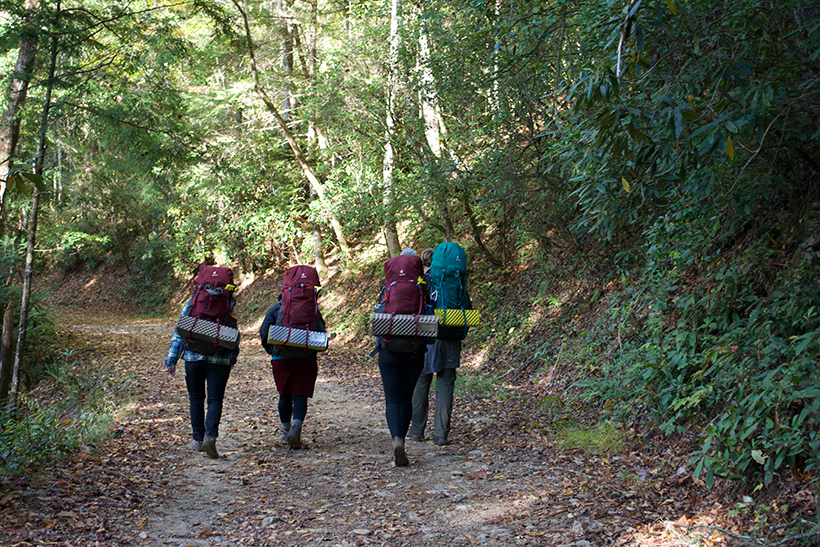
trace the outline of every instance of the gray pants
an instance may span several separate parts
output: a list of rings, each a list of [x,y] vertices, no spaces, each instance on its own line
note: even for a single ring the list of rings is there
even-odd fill
[[[436,374],[436,403],[434,421],[435,427],[433,437],[447,441],[450,430],[450,425],[453,402],[454,387],[457,374],[456,369],[444,369]],[[419,377],[414,390],[412,420],[409,437],[423,438],[427,421],[428,409],[428,400],[433,374],[426,374],[422,373]]]

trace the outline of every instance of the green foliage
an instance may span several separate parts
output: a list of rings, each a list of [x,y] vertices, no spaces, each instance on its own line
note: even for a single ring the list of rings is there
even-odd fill
[[[118,380],[116,387],[105,371],[82,365],[70,350],[55,356],[45,368],[47,375],[36,389],[24,396],[23,403],[16,416],[0,416],[0,475],[11,475],[28,472],[36,467],[61,456],[72,449],[84,444],[92,444],[110,435],[113,431],[114,417],[119,407],[126,398],[129,382]]]
[[[616,455],[624,452],[628,447],[624,431],[614,424],[606,421],[598,424],[593,428],[589,428],[578,426],[569,426],[556,432],[556,441],[563,449],[580,450],[591,454],[602,455]]]
[[[814,120],[818,78],[814,66],[816,13],[793,1],[772,7],[760,2],[725,2],[717,8],[700,3],[643,2],[626,15],[619,4],[597,4],[577,15],[585,22],[583,64],[566,92],[568,123],[549,133],[551,156],[563,159],[549,166],[549,173],[573,181],[578,210],[571,227],[580,238],[605,238],[617,251],[616,265],[626,286],[596,327],[593,339],[618,342],[618,351],[588,362],[591,377],[578,383],[587,401],[601,401],[620,419],[650,419],[667,433],[706,425],[702,446],[694,456],[695,471],[711,486],[716,476],[753,479],[767,484],[783,466],[817,469],[819,422],[814,418],[820,402],[816,374],[818,347],[816,265],[800,256],[800,244],[815,224],[809,205],[818,198],[811,173],[820,154]],[[631,34],[618,53],[625,15],[630,19]]]
[[[457,395],[472,395],[487,398],[491,398],[502,401],[510,399],[514,397],[509,391],[499,384],[499,375],[495,374],[488,374],[477,372],[465,372],[457,376],[454,392]]]
[[[28,319],[28,329],[26,339],[26,345],[23,355],[31,364],[22,372],[31,378],[35,378],[40,374],[41,364],[46,361],[53,347],[53,342],[56,332],[52,315],[53,311],[43,303],[45,294],[34,292],[30,296],[30,307]],[[21,274],[20,269],[25,260],[25,245],[7,236],[0,240],[0,266],[4,275],[0,278],[0,322],[9,302],[13,303],[13,332],[16,333],[22,293],[21,287],[13,283],[15,277]],[[16,337],[13,337],[13,346],[16,346]]]
[[[813,287],[817,280],[817,270],[786,270],[770,281],[772,288],[761,295],[761,274],[773,258],[763,242],[728,260],[718,253],[698,263],[707,286],[684,286],[680,275],[692,266],[683,261],[676,268],[673,260],[647,263],[644,281],[647,290],[642,293],[624,293],[624,301],[616,300],[602,323],[614,326],[599,333],[610,337],[620,328],[635,339],[624,344],[623,352],[597,370],[602,376],[580,382],[587,400],[604,400],[617,417],[648,415],[667,433],[684,430],[689,425],[706,424],[703,445],[694,455],[695,474],[703,476],[710,487],[716,476],[755,479],[768,484],[784,465],[810,470],[817,469],[820,391],[816,376],[817,356],[820,352],[820,323],[817,312],[820,301]]]
[[[623,73],[619,79],[611,72],[618,60],[596,50],[576,83],[567,91],[577,129],[574,136],[590,147],[580,163],[558,167],[579,183],[575,193],[582,210],[575,227],[580,231],[599,233],[609,238],[631,226],[656,222],[670,212],[669,203],[686,201],[691,207],[711,206],[730,211],[729,222],[741,222],[754,214],[773,211],[782,204],[792,206],[795,195],[808,190],[804,180],[818,154],[817,141],[808,112],[812,110],[807,101],[816,93],[817,78],[805,61],[812,54],[798,37],[817,22],[807,20],[802,28],[792,29],[790,9],[797,9],[800,4],[782,5],[772,14],[760,2],[727,2],[719,11],[698,3],[684,3],[674,15],[661,1],[635,9],[633,38],[621,55]],[[603,8],[588,21],[596,30],[607,29],[606,42],[591,42],[593,48],[607,48],[620,37],[621,27],[606,23],[618,20],[618,12]],[[801,157],[789,162],[782,153],[783,147],[793,149]],[[797,40],[782,48],[781,32]],[[568,146],[559,144],[558,151],[566,151]]]

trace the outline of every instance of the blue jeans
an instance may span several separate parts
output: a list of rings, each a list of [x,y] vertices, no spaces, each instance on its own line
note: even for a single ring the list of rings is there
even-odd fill
[[[413,394],[416,383],[423,367],[424,353],[395,353],[382,349],[378,354],[378,362],[385,394],[386,418],[391,437],[405,439],[412,417],[412,406]]]
[[[218,430],[222,413],[223,401],[227,383],[232,367],[225,365],[211,364],[204,361],[185,361],[186,379],[193,439],[197,441],[202,441],[204,437],[218,437]],[[207,398],[207,416],[205,412],[205,402]]]

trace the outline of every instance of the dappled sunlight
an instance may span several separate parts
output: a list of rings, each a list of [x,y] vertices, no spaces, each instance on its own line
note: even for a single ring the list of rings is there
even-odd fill
[[[469,353],[463,353],[461,365],[466,368],[478,371],[487,363],[488,357],[488,348],[485,347]]]
[[[517,507],[517,501],[507,500],[508,501],[484,502],[475,502],[468,504],[456,504],[452,509],[447,518],[452,525],[470,528],[474,525],[484,525],[489,522],[501,519],[509,515],[510,511]]]

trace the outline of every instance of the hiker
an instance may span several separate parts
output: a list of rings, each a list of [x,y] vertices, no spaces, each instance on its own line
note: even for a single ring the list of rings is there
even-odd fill
[[[303,333],[307,330],[322,333],[326,332],[325,323],[318,309],[318,291],[320,287],[319,275],[313,267],[300,265],[288,269],[283,279],[279,300],[266,314],[259,332],[263,348],[271,357],[272,372],[279,396],[278,409],[281,425],[281,440],[294,449],[304,448],[301,439],[302,426],[307,414],[308,399],[313,397],[318,373],[317,350],[280,344],[270,343],[269,336],[271,326],[283,326]]]
[[[436,376],[436,387],[433,443],[439,446],[449,445],[449,438],[455,383],[459,366],[463,339],[467,333],[467,328],[462,326],[439,326],[435,342],[428,346],[422,369],[414,389],[412,419],[408,437],[415,441],[424,441],[429,406],[428,399],[433,377]],[[466,288],[466,255],[461,247],[454,243],[442,243],[430,258],[428,280],[431,293],[436,295],[436,309],[473,309]],[[445,272],[461,272],[461,279],[455,284],[460,287],[458,291],[447,291],[442,280]],[[446,263],[451,255],[463,258],[459,267],[453,267]],[[451,249],[453,253],[447,253],[444,249]],[[438,268],[432,264],[436,260]]]
[[[194,451],[203,451],[208,458],[219,459],[216,444],[222,413],[224,396],[229,376],[239,353],[239,335],[237,330],[234,349],[216,345],[211,341],[183,337],[180,333],[180,322],[173,333],[164,367],[171,378],[175,376],[177,362],[181,356],[185,363],[185,378],[189,401],[189,410],[193,440],[191,446]],[[203,323],[212,320],[219,321],[221,325],[237,329],[237,322],[234,314],[233,275],[230,269],[203,265],[196,279],[194,295],[184,306],[179,317],[201,317]],[[207,414],[204,408],[207,399]]]
[[[434,249],[428,248],[422,252],[420,257],[422,262],[425,279],[429,286],[429,273],[434,253]]]
[[[385,396],[385,414],[392,441],[395,466],[405,466],[409,465],[405,447],[405,438],[411,421],[413,391],[423,366],[424,354],[427,348],[426,339],[420,338],[416,340],[409,338],[401,340],[397,337],[378,337],[374,354],[378,352],[378,363]],[[408,285],[412,284],[409,290],[414,293],[418,303],[413,303],[411,307],[423,307],[427,301],[427,292],[420,260],[413,249],[405,248],[399,255],[412,271]],[[388,290],[387,282],[382,288],[376,311],[388,313],[397,311],[392,309],[385,310]],[[414,257],[416,261],[405,259],[407,255]],[[409,313],[419,313],[416,308]],[[399,257],[388,260],[387,264]]]

